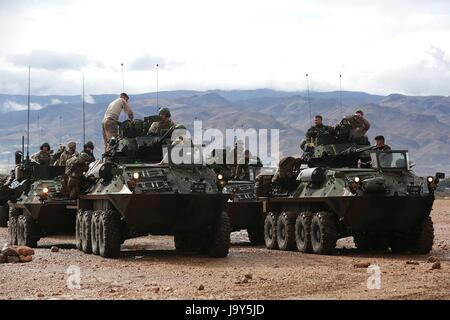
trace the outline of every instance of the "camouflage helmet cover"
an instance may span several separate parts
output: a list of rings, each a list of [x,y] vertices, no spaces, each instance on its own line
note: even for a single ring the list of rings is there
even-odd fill
[[[50,147],[49,143],[46,142],[44,143],[40,146],[40,150],[43,150],[45,147],[49,149],[50,151]]]
[[[80,154],[80,158],[86,161],[87,161],[91,158],[90,157],[87,153],[83,152],[81,153]]]
[[[94,145],[92,141],[88,141],[84,146],[84,148],[89,148],[93,150],[94,150]]]
[[[69,142],[67,146],[69,149],[74,148],[76,148],[76,142]]]

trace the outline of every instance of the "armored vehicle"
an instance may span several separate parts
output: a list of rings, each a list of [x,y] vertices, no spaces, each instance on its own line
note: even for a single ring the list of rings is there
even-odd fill
[[[159,117],[148,117],[143,120],[126,121],[120,124],[119,136],[118,140],[113,139],[103,159],[93,163],[86,176],[93,182],[79,200],[79,209],[76,222],[76,242],[79,249],[86,253],[92,253],[107,257],[115,257],[119,255],[122,243],[127,239],[148,235],[174,235],[176,250],[204,253],[214,257],[224,257],[228,255],[230,231],[229,219],[223,208],[228,196],[223,194],[215,173],[203,163],[202,147],[193,146],[181,133],[178,137],[174,127],[157,136],[146,134],[149,126]],[[172,135],[177,138],[173,142]]]
[[[289,164],[284,168],[280,167],[276,177],[270,187],[270,195],[261,198],[266,216],[264,229],[266,246],[271,249],[296,250],[308,253],[331,254],[335,248],[337,239],[352,236],[358,249],[365,250],[374,249],[378,250],[390,248],[392,252],[404,252],[408,251],[420,254],[428,253],[432,249],[434,234],[433,225],[430,215],[434,200],[434,191],[441,178],[445,175],[441,173],[425,178],[415,175],[412,170],[413,164],[409,161],[408,152],[403,150],[385,152],[377,151],[373,147],[351,143],[318,146],[311,152],[298,159],[291,158],[280,162]]]
[[[226,204],[226,211],[229,215],[231,226],[231,231],[237,231],[246,230],[251,244],[256,245],[264,244],[264,216],[262,210],[262,202],[257,198],[257,194],[255,188],[255,183],[259,175],[273,175],[276,168],[262,167],[262,164],[254,162],[255,164],[248,163],[243,166],[242,174],[236,175],[236,166],[228,164],[213,164],[212,166],[219,179],[224,186],[222,192],[227,194],[229,198]]]
[[[16,188],[18,195],[16,199],[10,199],[9,204],[10,208],[9,215],[9,231],[11,244],[25,245],[31,247],[37,247],[37,243],[41,237],[56,234],[72,234],[75,226],[76,208],[76,201],[65,198],[62,192],[62,184],[65,167],[61,166],[50,166],[40,165],[32,160],[25,160],[22,164],[16,167],[16,178],[17,187]]]

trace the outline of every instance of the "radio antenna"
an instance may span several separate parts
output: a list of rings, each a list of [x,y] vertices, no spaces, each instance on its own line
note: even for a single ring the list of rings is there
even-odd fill
[[[83,146],[85,143],[85,84],[84,77],[83,75],[82,86],[82,112],[83,130]]]
[[[343,114],[342,99],[342,76],[341,74],[339,75],[340,81],[340,109],[341,115]]]
[[[307,90],[307,96],[309,108],[310,119],[310,123],[312,127],[312,111],[310,97],[309,79],[309,74],[306,74]]]
[[[30,127],[29,129],[30,123],[30,93],[31,75],[31,66],[29,66],[28,83],[28,95],[27,114],[27,152],[26,159],[28,162],[29,158],[29,153],[30,135]]]
[[[157,64],[156,67],[156,90],[157,88],[156,93],[157,107],[159,110],[159,64]]]
[[[121,63],[122,77],[122,92],[125,92],[124,83],[124,63]]]

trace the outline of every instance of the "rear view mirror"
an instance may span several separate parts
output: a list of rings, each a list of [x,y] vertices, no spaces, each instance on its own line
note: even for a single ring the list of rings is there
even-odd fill
[[[435,178],[441,180],[445,179],[445,173],[439,172],[437,172],[435,177],[437,177]]]

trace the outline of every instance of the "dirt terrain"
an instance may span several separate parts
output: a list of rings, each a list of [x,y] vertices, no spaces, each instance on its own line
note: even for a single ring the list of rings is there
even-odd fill
[[[432,214],[435,225],[435,245],[430,255],[396,255],[389,253],[362,254],[355,249],[351,238],[339,240],[337,253],[332,256],[323,256],[293,252],[270,251],[262,247],[250,247],[245,232],[233,233],[230,255],[223,259],[214,259],[192,255],[183,255],[175,252],[172,237],[147,237],[125,241],[120,259],[111,260],[85,254],[75,249],[73,239],[69,237],[58,237],[42,239],[32,262],[20,264],[0,264],[0,299],[450,299],[450,201],[441,200],[436,202]],[[368,290],[367,283],[370,275],[366,267],[358,268],[354,265],[368,263],[379,266],[381,273],[381,288]],[[66,273],[70,266],[78,266],[81,274],[80,289],[69,289],[66,283],[71,274]],[[432,264],[426,261],[432,255],[441,261],[441,269],[432,269]],[[7,242],[7,229],[0,229],[0,244]],[[51,245],[59,246],[59,252],[50,252]]]

